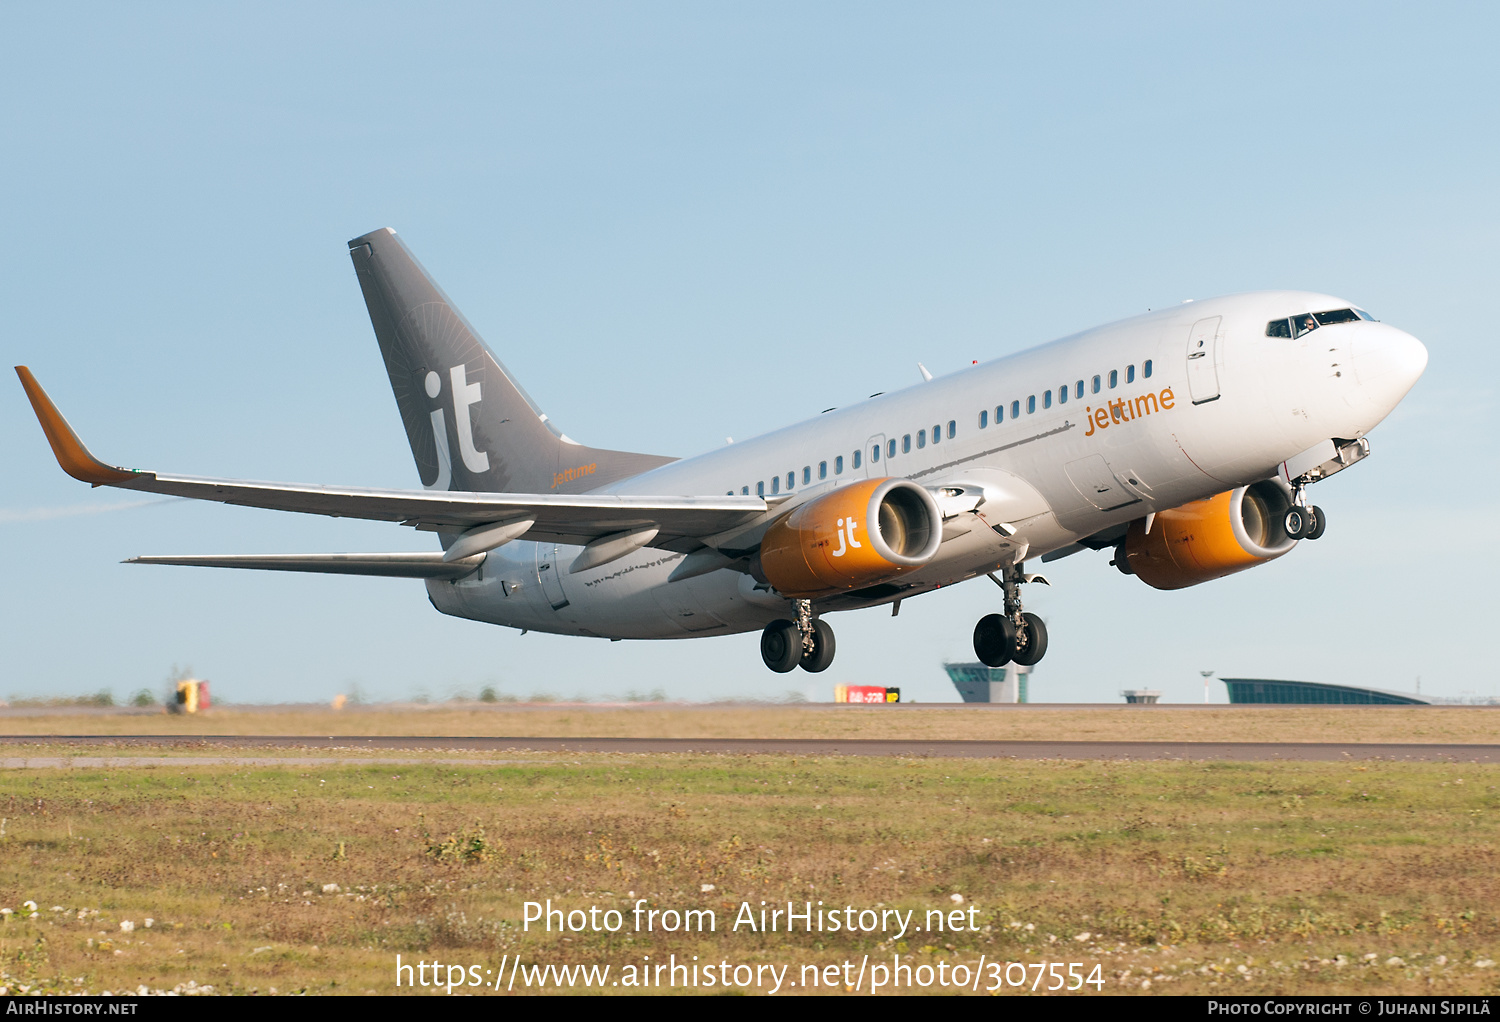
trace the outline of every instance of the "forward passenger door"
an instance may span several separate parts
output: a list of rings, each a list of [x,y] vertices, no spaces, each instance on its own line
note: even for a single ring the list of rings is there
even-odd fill
[[[1187,345],[1187,373],[1191,398],[1194,405],[1205,403],[1221,397],[1216,366],[1222,362],[1222,338],[1221,327],[1222,317],[1213,317],[1194,323]]]

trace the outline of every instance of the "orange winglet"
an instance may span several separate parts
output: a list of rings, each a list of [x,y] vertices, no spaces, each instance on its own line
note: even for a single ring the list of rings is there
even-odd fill
[[[70,476],[96,486],[121,483],[150,474],[135,472],[107,465],[94,457],[83,444],[26,366],[16,366],[15,368],[45,434],[60,465]]]

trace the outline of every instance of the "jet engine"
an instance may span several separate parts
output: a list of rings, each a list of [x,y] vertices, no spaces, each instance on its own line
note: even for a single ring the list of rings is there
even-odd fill
[[[885,477],[841,487],[797,507],[770,527],[762,540],[757,567],[760,578],[786,597],[803,599],[880,584],[922,566],[934,557],[941,541],[942,518],[933,496],[925,489],[908,480]]]
[[[1281,556],[1294,547],[1297,541],[1288,537],[1281,520],[1291,504],[1290,492],[1276,481],[1267,480],[1156,513],[1148,531],[1145,519],[1133,522],[1116,556],[1116,564],[1154,588],[1168,590],[1183,588],[1238,572]]]

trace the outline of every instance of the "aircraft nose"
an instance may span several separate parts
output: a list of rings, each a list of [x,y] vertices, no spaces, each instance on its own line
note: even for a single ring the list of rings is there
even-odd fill
[[[1405,395],[1421,376],[1428,362],[1428,352],[1424,345],[1415,337],[1389,325],[1377,323],[1363,323],[1352,345],[1352,361],[1357,381],[1380,403],[1392,407]]]

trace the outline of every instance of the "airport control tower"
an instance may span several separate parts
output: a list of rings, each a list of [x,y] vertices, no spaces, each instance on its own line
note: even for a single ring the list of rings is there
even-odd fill
[[[1011,663],[1002,668],[990,668],[981,663],[944,663],[943,667],[965,703],[1028,703],[1028,681],[1032,668]]]

